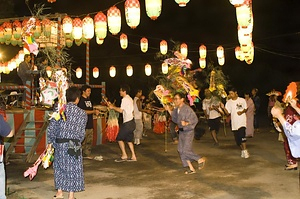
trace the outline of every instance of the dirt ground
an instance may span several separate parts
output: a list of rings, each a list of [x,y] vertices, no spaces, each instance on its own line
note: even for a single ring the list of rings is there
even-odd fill
[[[253,138],[249,138],[247,142],[250,158],[244,159],[240,157],[240,149],[235,145],[234,138],[228,126],[226,137],[222,128],[219,133],[220,147],[213,146],[212,139],[207,129],[205,135],[199,140],[194,140],[194,151],[201,155],[207,157],[207,163],[204,169],[192,175],[185,175],[177,151],[177,145],[171,144],[169,134],[167,148],[165,148],[165,135],[159,135],[149,132],[147,137],[142,140],[142,144],[135,147],[138,161],[117,163],[113,160],[119,157],[120,153],[117,143],[109,143],[95,147],[93,153],[104,157],[104,161],[84,160],[85,191],[75,194],[76,198],[93,199],[182,199],[259,199],[270,198],[279,199],[283,198],[288,199],[300,198],[299,185],[299,170],[285,171],[284,166],[286,162],[282,143],[277,140],[278,134],[269,132],[271,127],[262,128]],[[7,174],[7,184],[9,191],[8,199],[51,199],[55,193],[52,167],[45,170],[41,167],[33,181],[23,177],[23,173],[31,164],[25,163],[22,159],[12,159],[6,168]],[[63,197],[67,198],[66,192]]]

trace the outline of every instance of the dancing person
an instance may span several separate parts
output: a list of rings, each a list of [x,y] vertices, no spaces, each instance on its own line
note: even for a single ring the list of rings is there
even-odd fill
[[[268,116],[269,120],[271,126],[273,127],[273,118],[271,113],[271,109],[275,106],[280,106],[280,102],[277,100],[278,96],[282,95],[281,94],[280,92],[275,90],[276,89],[271,89],[273,90],[265,95],[268,95],[269,97],[267,111]],[[275,131],[273,128],[269,131],[271,132],[275,132]]]
[[[78,106],[79,107],[85,111],[88,117],[87,123],[85,129],[85,137],[82,143],[82,147],[83,157],[89,159],[94,159],[93,155],[92,157],[91,155],[93,139],[93,114],[97,115],[100,113],[99,110],[95,109],[93,109],[93,105],[91,100],[90,99],[91,91],[91,87],[88,85],[83,85],[81,88],[82,95],[81,96],[79,101]]]
[[[121,98],[122,96],[121,106],[119,107],[114,106],[113,104],[109,103],[109,108],[123,114],[123,122],[120,126],[119,132],[116,139],[117,141],[122,154],[120,158],[116,159],[115,162],[133,161],[137,161],[137,159],[134,148],[133,140],[134,136],[133,131],[134,131],[136,126],[135,123],[133,115],[133,111],[134,109],[133,105],[133,101],[131,97],[127,94],[131,91],[128,85],[124,85],[120,87],[120,91],[119,91]],[[126,141],[128,145],[131,152],[131,158],[128,158],[125,147],[125,143]]]
[[[206,118],[208,121],[209,130],[210,130],[212,137],[214,141],[214,146],[219,146],[219,142],[217,136],[218,130],[219,132],[221,118],[222,114],[224,114],[221,108],[221,101],[218,97],[214,96],[212,96],[212,94],[209,89],[205,89],[205,99],[203,100],[202,107],[203,110]]]
[[[5,190],[5,184],[6,176],[5,178],[4,157],[4,143],[2,142],[2,138],[5,137],[12,137],[14,134],[14,132],[9,125],[4,119],[2,115],[0,115],[0,199],[6,199]]]
[[[83,162],[81,144],[84,138],[85,134],[85,129],[87,121],[87,115],[84,110],[83,110],[77,106],[81,94],[80,90],[74,87],[70,87],[70,88],[66,90],[66,98],[67,102],[66,107],[64,112],[66,120],[61,119],[59,120],[51,119],[47,130],[48,136],[48,147],[53,146],[55,149],[53,167],[54,171],[54,175],[55,189],[57,189],[57,194],[52,198],[63,198],[63,191],[69,192],[68,199],[74,199],[74,192],[84,191],[84,185]]]
[[[251,98],[253,101],[255,107],[254,114],[254,131],[258,133],[259,133],[259,124],[258,115],[260,107],[260,97],[258,95],[258,90],[257,88],[253,88],[251,92],[252,95]]]
[[[17,73],[21,80],[22,80],[23,86],[26,86],[26,81],[28,85],[31,85],[32,77],[30,73],[31,69],[31,65],[30,64],[31,58],[30,54],[25,54],[24,57],[24,61],[19,64],[18,72]],[[25,107],[26,95],[26,90],[30,89],[26,87],[23,93],[22,100],[22,105],[23,109]]]
[[[227,115],[231,114],[231,125],[232,131],[234,134],[235,139],[236,143],[241,149],[241,157],[244,158],[249,158],[250,155],[247,149],[246,144],[246,137],[245,133],[246,127],[246,118],[247,104],[244,98],[239,97],[236,89],[234,88],[233,88],[229,90],[229,94],[230,98],[226,103],[224,109],[224,110]]]
[[[201,157],[193,152],[192,147],[194,136],[194,129],[198,122],[198,118],[192,108],[185,103],[185,95],[179,92],[174,95],[174,101],[175,107],[173,111],[170,106],[165,106],[165,108],[170,114],[172,118],[172,121],[178,125],[179,131],[178,151],[183,165],[183,167],[190,167],[184,174],[192,174],[196,173],[195,169],[192,164],[192,161],[197,161],[199,170],[204,167],[206,161],[206,157]]]
[[[251,138],[254,136],[254,124],[255,106],[253,101],[250,97],[250,95],[249,93],[245,93],[244,96],[247,104],[246,119],[246,137]]]
[[[134,133],[134,144],[136,145],[140,145],[142,137],[143,132],[143,128],[142,111],[143,113],[142,104],[142,99],[141,101],[142,94],[142,90],[140,89],[138,89],[135,96],[133,101],[134,113],[134,119],[136,126],[136,127],[133,133]]]

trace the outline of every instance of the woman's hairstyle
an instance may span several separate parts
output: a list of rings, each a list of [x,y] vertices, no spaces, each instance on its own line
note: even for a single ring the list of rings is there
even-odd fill
[[[71,87],[67,89],[66,92],[66,98],[67,102],[75,102],[75,101],[78,97],[79,99],[81,95],[81,91],[76,87]]]

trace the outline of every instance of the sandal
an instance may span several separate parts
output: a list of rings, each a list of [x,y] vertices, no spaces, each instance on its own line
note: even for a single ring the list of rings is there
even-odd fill
[[[54,199],[64,199],[64,197],[62,196],[58,196],[54,195],[53,198]]]
[[[115,162],[123,162],[127,161],[127,158],[123,159],[121,158],[117,158],[119,159],[115,159]]]
[[[138,159],[134,159],[130,158],[126,160],[129,162],[136,162],[137,160]]]
[[[192,170],[188,169],[190,170],[185,171],[184,175],[185,174],[187,175],[194,174],[197,172]]]
[[[198,169],[200,170],[204,168],[206,162],[206,158],[204,157],[200,158],[204,160],[203,161],[199,163],[198,161]]]

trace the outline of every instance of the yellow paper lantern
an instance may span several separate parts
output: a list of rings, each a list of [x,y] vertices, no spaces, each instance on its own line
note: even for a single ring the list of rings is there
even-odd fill
[[[73,21],[73,30],[72,34],[74,39],[77,40],[81,39],[82,37],[82,22],[80,18],[75,18]]]
[[[107,35],[107,18],[105,14],[101,12],[99,12],[95,15],[94,19],[95,27],[95,33],[98,38],[103,40]]]
[[[164,62],[162,64],[162,72],[163,74],[167,74],[168,72],[168,64]]]
[[[224,48],[222,46],[218,46],[217,49],[217,57],[220,58],[224,57]]]
[[[165,55],[166,53],[167,55],[168,49],[167,41],[163,40],[160,42],[160,50],[161,54]]]
[[[126,49],[128,46],[128,39],[126,34],[122,33],[120,36],[120,45],[122,49]]]
[[[113,66],[111,66],[109,70],[109,73],[111,77],[115,77],[116,75],[116,68]]]
[[[150,76],[152,72],[152,69],[150,64],[146,64],[145,67],[145,72],[146,76]]]
[[[245,0],[229,0],[231,4],[235,6],[235,7],[240,6],[244,3]]]
[[[94,37],[94,22],[92,18],[88,16],[87,16],[83,19],[82,24],[83,37],[89,40],[90,39]]]
[[[115,6],[112,6],[107,12],[107,18],[109,31],[114,35],[116,35],[120,32],[121,28],[121,13],[119,9]]]
[[[180,47],[180,52],[184,57],[185,59],[187,57],[188,53],[188,48],[187,44],[183,43],[182,43]]]
[[[250,24],[251,20],[251,11],[252,13],[250,5],[242,4],[244,5],[242,5],[238,7],[236,7],[236,15],[238,24],[242,26],[248,26]]]
[[[125,3],[125,15],[126,21],[129,27],[132,27],[130,28],[134,29],[139,25],[140,21],[140,4],[138,0],[126,0]]]
[[[94,78],[98,78],[99,76],[99,69],[96,67],[94,67],[93,70],[93,76]]]
[[[223,66],[225,62],[225,57],[220,57],[222,58],[218,58],[218,62],[220,66]]]
[[[143,37],[140,41],[140,45],[141,51],[145,53],[146,51],[147,53],[148,47],[148,42],[147,38]]]
[[[237,46],[235,49],[235,55],[236,59],[240,60],[241,54],[242,52],[240,46]]]
[[[102,45],[104,43],[104,39],[99,39],[101,38],[96,37],[96,42],[97,44]]]
[[[160,16],[162,8],[162,0],[145,0],[145,4],[147,16],[151,18],[153,20],[155,20]]]
[[[201,46],[200,44],[199,51],[200,58],[206,58],[207,52],[206,46],[202,44]]]
[[[185,7],[186,5],[190,0],[175,0],[176,3],[181,7]]]
[[[76,70],[76,76],[77,78],[81,78],[82,76],[82,70],[79,66]]]
[[[129,64],[126,68],[126,72],[127,76],[131,77],[133,74],[133,67],[130,65]]]
[[[204,69],[206,66],[206,59],[204,58],[199,58],[199,64],[200,68]]]

